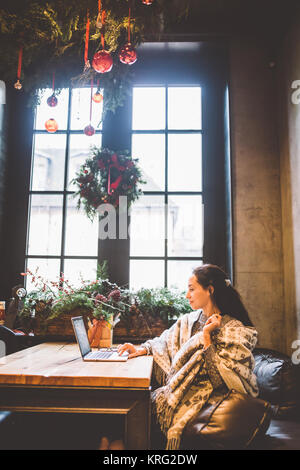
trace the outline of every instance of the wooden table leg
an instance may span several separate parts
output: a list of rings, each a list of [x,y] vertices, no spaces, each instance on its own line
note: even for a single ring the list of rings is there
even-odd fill
[[[150,437],[151,415],[151,406],[150,397],[146,398],[136,401],[130,412],[126,415],[125,424],[125,445],[126,449],[133,450],[137,450],[139,449],[146,450],[150,449]]]

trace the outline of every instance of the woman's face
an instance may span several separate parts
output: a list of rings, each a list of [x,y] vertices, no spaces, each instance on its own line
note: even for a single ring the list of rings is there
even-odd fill
[[[195,275],[193,275],[193,276],[189,278],[188,285],[188,290],[186,296],[187,300],[188,299],[193,310],[196,310],[202,308],[202,309],[206,307],[207,305],[211,303],[210,292],[209,288],[205,289],[199,284]]]

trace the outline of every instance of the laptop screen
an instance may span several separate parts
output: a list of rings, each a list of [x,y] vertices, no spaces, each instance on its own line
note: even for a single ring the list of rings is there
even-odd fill
[[[81,353],[83,357],[88,353],[91,351],[91,350],[83,319],[81,316],[80,317],[76,317],[72,318],[72,321],[77,340]]]

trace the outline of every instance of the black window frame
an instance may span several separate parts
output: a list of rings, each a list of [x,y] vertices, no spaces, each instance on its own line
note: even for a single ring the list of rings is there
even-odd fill
[[[207,109],[206,117],[203,121],[203,141],[202,145],[203,163],[204,243],[203,261],[217,264],[222,267],[232,276],[233,257],[232,242],[232,213],[230,139],[228,92],[230,90],[228,44],[223,40],[217,41],[178,43],[147,43],[140,48],[139,59],[135,65],[133,86],[140,84],[149,85],[156,83],[167,82],[171,85],[200,84],[202,91],[202,106]],[[0,293],[2,299],[8,299],[11,294],[11,288],[18,283],[24,283],[20,273],[24,270],[25,259],[30,176],[32,149],[33,112],[28,106],[28,97],[23,90],[21,94],[7,86],[7,102],[5,114],[5,133],[6,173],[5,202],[1,247],[1,255],[3,262],[3,272]],[[131,150],[131,97],[127,96],[123,107],[118,109],[116,114],[108,113],[103,123],[102,146],[116,150],[127,149]],[[118,240],[118,247],[112,244],[113,240],[104,240],[99,243],[98,260],[108,259],[109,265],[109,274],[111,281],[125,286],[129,279],[129,240]],[[172,75],[172,83],[164,78]]]
[[[160,191],[155,191],[143,190],[143,194],[146,196],[156,195],[164,197],[165,210],[164,217],[164,225],[165,235],[164,252],[164,256],[137,256],[129,255],[129,264],[131,260],[164,260],[164,287],[168,287],[168,261],[198,261],[202,263],[204,259],[203,255],[190,257],[184,256],[168,256],[168,214],[167,210],[168,204],[168,200],[170,196],[187,196],[191,195],[196,196],[201,196],[203,202],[203,185],[201,191],[169,191],[168,186],[168,136],[172,134],[200,134],[203,139],[203,128],[195,130],[193,129],[169,129],[168,124],[168,89],[174,87],[200,87],[202,92],[201,84],[187,85],[189,84],[174,85],[164,82],[164,83],[148,85],[140,84],[135,84],[135,88],[148,86],[165,88],[165,130],[131,130],[131,139],[134,134],[157,134],[165,136],[165,175],[164,190]],[[201,110],[202,124],[203,122],[203,111]]]
[[[68,197],[74,194],[74,191],[68,189],[69,185],[70,142],[70,137],[73,135],[82,135],[84,130],[70,129],[71,121],[72,105],[73,89],[70,85],[68,88],[68,108],[66,129],[58,130],[54,134],[66,135],[66,141],[64,169],[64,179],[63,190],[48,190],[35,190],[29,189],[28,215],[26,243],[25,264],[25,268],[27,268],[28,259],[55,259],[60,261],[60,269],[58,275],[65,272],[64,271],[65,260],[71,259],[88,260],[98,260],[98,256],[70,255],[65,255],[66,239],[66,232]],[[31,195],[57,195],[63,197],[62,210],[61,248],[60,255],[28,255],[29,232],[30,224],[31,202]],[[32,142],[34,142],[35,135],[49,135],[46,129],[37,129],[33,125],[32,136]],[[32,145],[32,156],[30,184],[32,180],[33,165],[34,145]],[[95,134],[103,136],[103,130],[101,129],[95,128]],[[86,85],[80,88],[88,88]],[[78,89],[79,87],[74,88]]]

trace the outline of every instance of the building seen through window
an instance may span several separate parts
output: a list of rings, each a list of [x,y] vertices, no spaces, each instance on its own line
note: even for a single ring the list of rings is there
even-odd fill
[[[131,207],[129,277],[129,288],[175,286],[185,290],[186,279],[193,266],[199,265],[203,258],[202,148],[202,107],[200,86],[166,86],[134,86],[132,97],[132,124],[131,153],[134,158],[138,158],[146,183],[142,188],[144,194]],[[79,284],[81,278],[92,280],[96,278],[98,252],[98,220],[92,223],[82,211],[78,211],[71,180],[89,155],[92,146],[100,147],[103,139],[102,116],[102,105],[93,103],[93,127],[97,130],[93,137],[84,136],[82,129],[89,123],[90,101],[90,88],[62,89],[58,97],[58,107],[48,108],[46,101],[52,90],[41,90],[41,100],[37,107],[33,137],[33,149],[26,261],[29,269],[33,270],[39,265],[39,272],[50,279],[57,279],[61,271],[74,284]],[[56,134],[49,134],[44,127],[45,121],[51,117],[55,118],[59,126]]]

